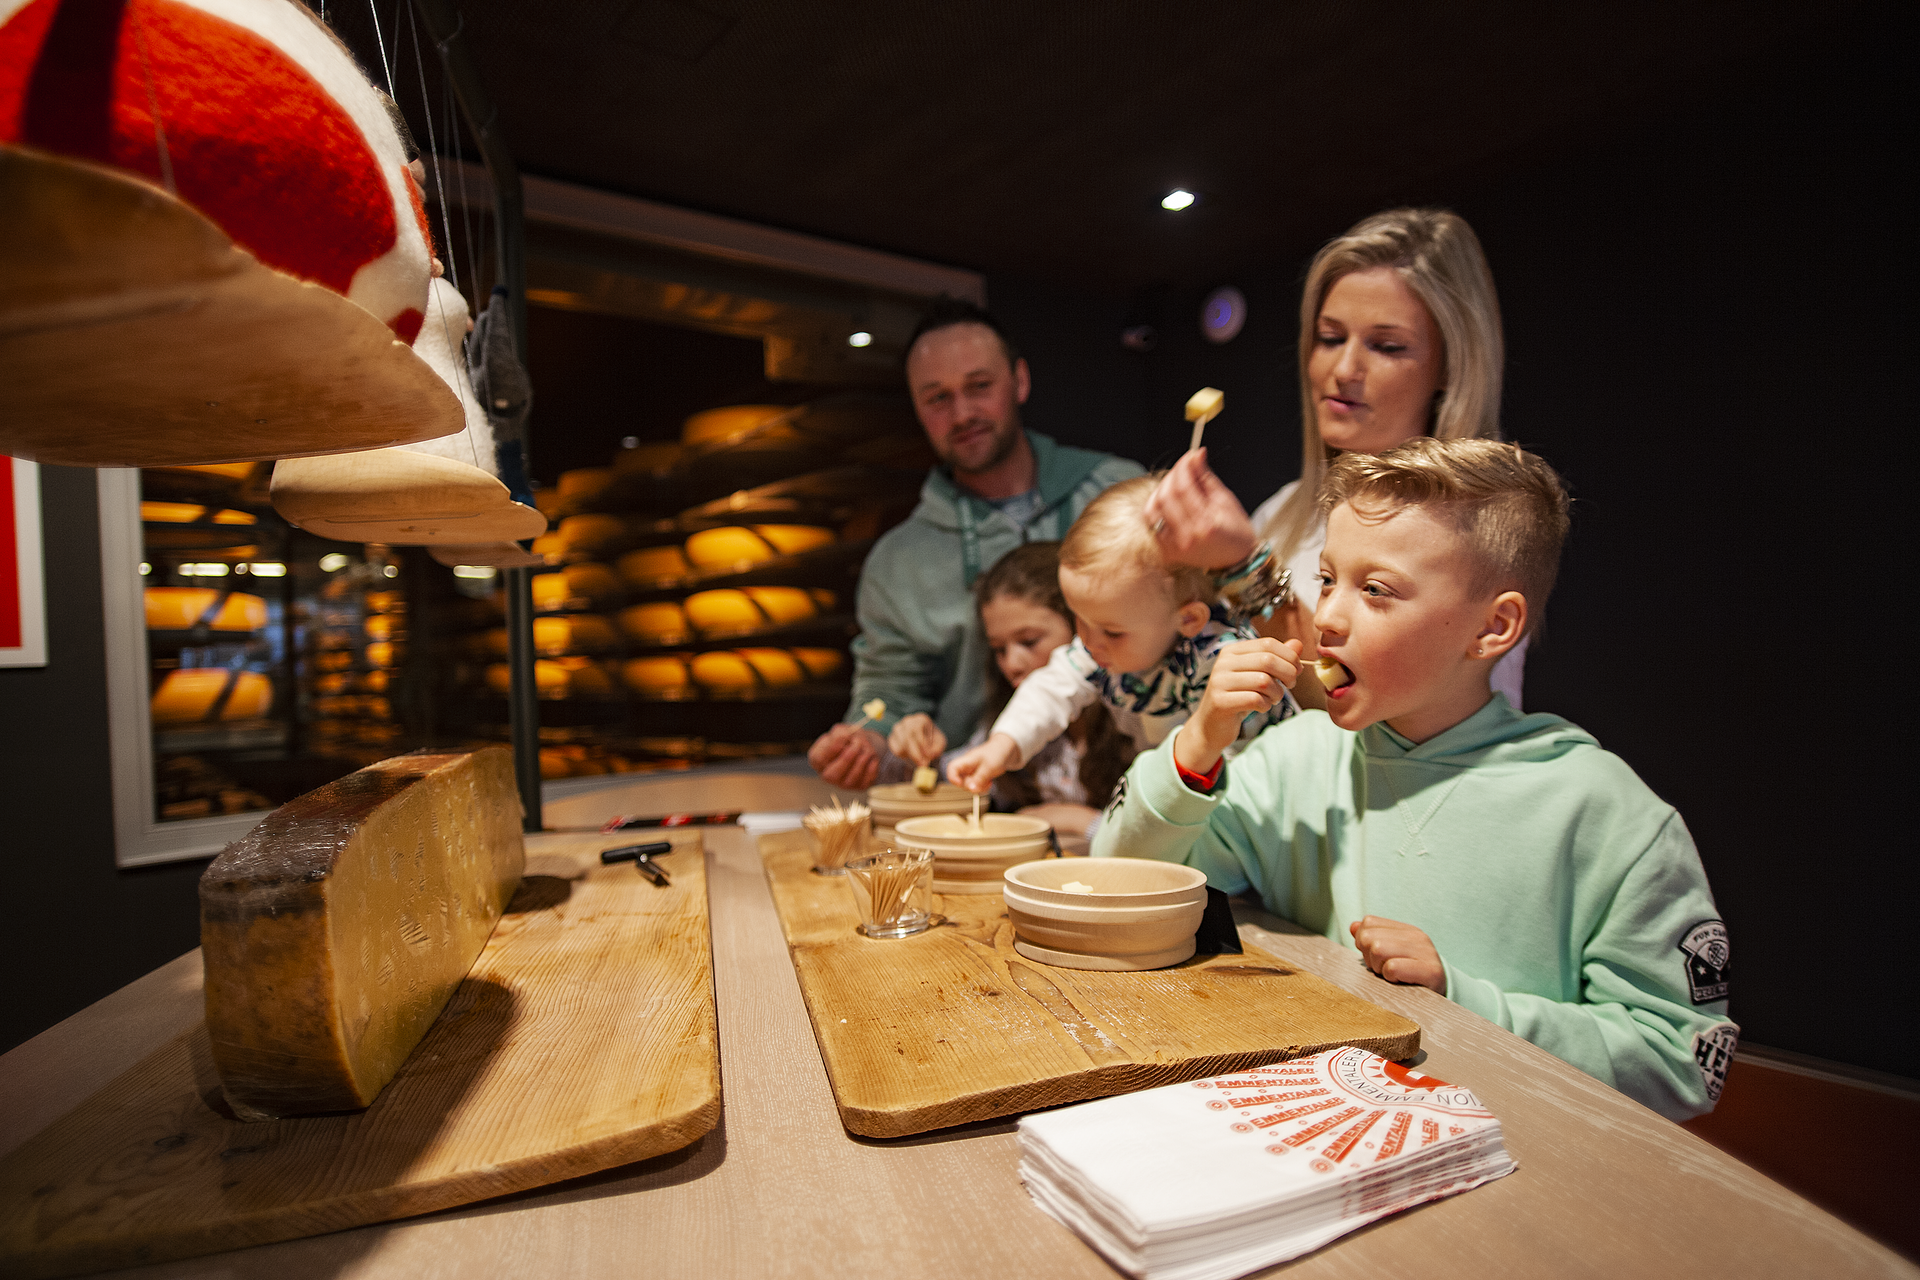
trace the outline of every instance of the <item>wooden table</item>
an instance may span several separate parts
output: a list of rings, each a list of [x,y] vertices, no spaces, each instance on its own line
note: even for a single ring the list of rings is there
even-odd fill
[[[1117,1273],[1075,1237],[1032,1206],[1018,1179],[1015,1127],[1002,1121],[887,1142],[852,1139],[840,1124],[759,860],[745,832],[721,827],[706,832],[724,1093],[722,1125],[686,1151],[550,1188],[428,1217],[121,1273],[128,1276],[294,1280],[328,1277],[452,1280],[476,1277],[980,1276],[1109,1279]],[[1280,921],[1248,915],[1242,934],[1277,955],[1420,1022],[1427,1055],[1422,1070],[1473,1088],[1501,1118],[1520,1171],[1474,1192],[1388,1219],[1283,1269],[1292,1277],[1638,1276],[1920,1276],[1920,1269],[1648,1110],[1424,989],[1391,986],[1363,972],[1353,954],[1322,938],[1286,934]],[[200,1014],[198,953],[177,960],[0,1058],[0,1150],[10,1150]],[[826,788],[774,770],[640,780],[550,803],[549,824],[582,825],[614,812],[797,806]]]

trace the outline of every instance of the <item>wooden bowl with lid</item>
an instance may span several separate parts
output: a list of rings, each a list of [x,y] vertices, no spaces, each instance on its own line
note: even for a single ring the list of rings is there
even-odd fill
[[[1077,858],[1034,861],[1008,868],[1003,874],[1003,891],[1015,933],[1015,950],[1031,959],[1067,968],[1129,971],[1156,969],[1183,962],[1195,953],[1195,936],[1205,911],[1207,882],[1204,872],[1177,864],[1133,858]]]
[[[896,846],[931,849],[935,855],[933,889],[938,894],[988,894],[1001,891],[1003,874],[1007,868],[1045,856],[1051,848],[1051,826],[1043,819],[1019,814],[982,814],[979,829],[973,828],[969,816],[945,814],[905,819],[898,824],[893,841]]]

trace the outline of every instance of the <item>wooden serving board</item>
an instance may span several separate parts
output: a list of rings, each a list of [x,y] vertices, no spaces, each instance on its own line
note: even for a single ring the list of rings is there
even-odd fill
[[[1249,945],[1244,955],[1204,956],[1170,968],[1136,974],[1058,968],[1019,956],[1001,895],[936,895],[947,923],[908,939],[876,940],[857,934],[855,902],[840,878],[812,874],[810,838],[802,831],[760,837],[760,852],[844,1127],[865,1137],[890,1138],[1261,1065],[1347,1044],[1403,1060],[1419,1050],[1420,1027]]]
[[[163,1045],[0,1162],[0,1275],[60,1276],[199,1255],[425,1213],[571,1178],[679,1149],[713,1129],[721,1108],[704,859],[699,833],[683,832],[661,862],[673,883],[658,889],[629,865],[599,867],[596,853],[622,839],[597,835],[529,835],[526,878],[474,967],[393,1081],[365,1112],[251,1124],[228,1117],[203,1024]]]

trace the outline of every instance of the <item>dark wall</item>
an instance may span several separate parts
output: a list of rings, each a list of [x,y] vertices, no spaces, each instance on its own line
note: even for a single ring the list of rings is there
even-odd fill
[[[1890,1017],[1880,976],[1896,972],[1915,895],[1912,834],[1897,822],[1895,691],[1910,682],[1895,624],[1907,552],[1901,435],[1913,418],[1912,263],[1892,229],[1912,221],[1898,175],[1911,167],[1890,84],[1856,59],[1873,32],[1842,27],[1818,44],[1741,66],[1665,108],[1605,117],[1536,145],[1355,201],[1350,220],[1395,203],[1440,203],[1465,215],[1483,239],[1499,283],[1509,344],[1505,431],[1559,467],[1576,495],[1575,529],[1526,685],[1528,707],[1567,715],[1623,757],[1688,819],[1732,935],[1738,968],[1731,1010],[1748,1041],[1897,1073],[1916,1074],[1912,1022]],[[1027,344],[1036,370],[1035,426],[1063,404],[1107,404],[1118,387],[1141,399],[1109,421],[1090,414],[1060,436],[1164,465],[1185,445],[1181,403],[1203,384],[1227,391],[1227,411],[1207,432],[1214,465],[1250,506],[1299,473],[1295,345],[1299,288],[1317,236],[1233,276],[1249,300],[1247,328],[1225,347],[1204,342],[1196,325],[1204,288],[1151,291],[1123,305],[1054,300],[1038,287],[992,279],[993,301]],[[1159,329],[1159,346],[1143,359],[1120,348],[1121,325],[1145,320]]]
[[[49,661],[45,668],[0,668],[0,812],[6,815],[4,846],[13,911],[3,940],[5,968],[17,977],[0,1007],[0,1051],[12,1046],[198,945],[197,881],[203,861],[132,870],[115,869],[95,472],[44,466],[41,470]]]

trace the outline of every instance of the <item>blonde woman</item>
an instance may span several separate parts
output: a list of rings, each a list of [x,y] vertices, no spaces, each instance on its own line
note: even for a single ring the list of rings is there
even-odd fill
[[[1443,209],[1395,209],[1368,217],[1323,247],[1313,260],[1303,289],[1299,357],[1303,431],[1301,475],[1246,516],[1238,502],[1206,466],[1204,449],[1180,460],[1147,507],[1169,560],[1212,567],[1245,563],[1256,543],[1264,540],[1275,568],[1289,570],[1293,601],[1276,606],[1265,634],[1304,640],[1309,658],[1315,650],[1311,617],[1319,593],[1316,576],[1326,528],[1313,500],[1330,459],[1346,451],[1378,453],[1417,436],[1498,438],[1504,347],[1495,285],[1477,238],[1465,220]],[[1492,685],[1519,708],[1525,641],[1496,667]]]

